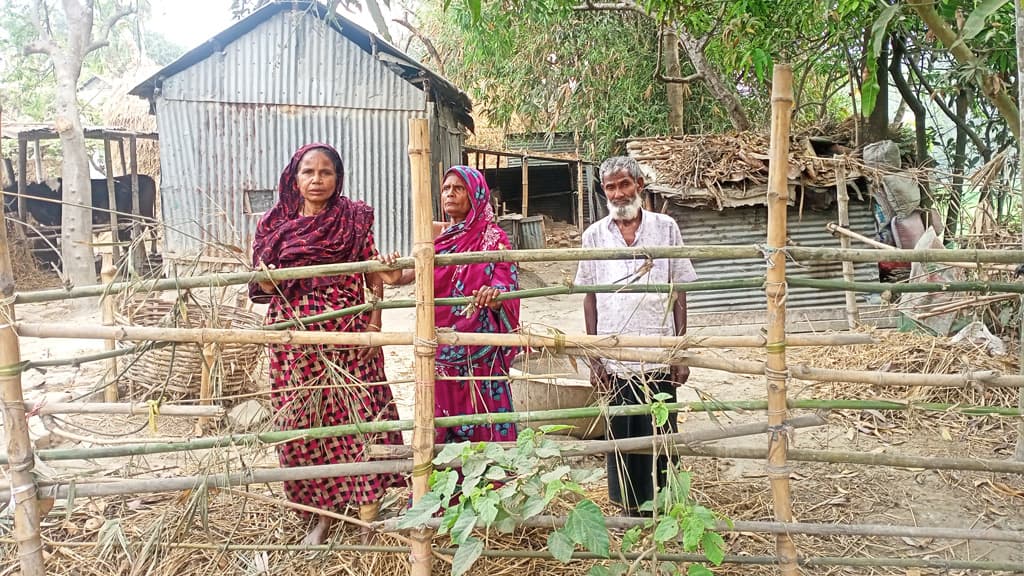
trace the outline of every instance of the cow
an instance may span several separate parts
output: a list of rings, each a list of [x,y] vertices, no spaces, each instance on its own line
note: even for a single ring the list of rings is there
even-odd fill
[[[38,224],[56,228],[61,225],[62,211],[62,179],[58,178],[55,184],[47,182],[29,182],[26,187],[26,210]],[[91,179],[91,202],[92,224],[96,226],[110,223],[109,200],[109,193],[106,179]],[[143,219],[143,230],[150,228],[154,224],[156,192],[155,180],[148,175],[138,175],[139,197],[139,214]],[[130,222],[132,201],[131,176],[126,175],[114,177],[115,199],[119,224]],[[10,159],[4,158],[8,184],[3,191],[13,193],[4,195],[4,211],[8,213],[17,212],[18,201],[16,180]],[[118,232],[118,241],[130,241],[130,229],[122,228]],[[154,242],[152,250],[156,251]]]

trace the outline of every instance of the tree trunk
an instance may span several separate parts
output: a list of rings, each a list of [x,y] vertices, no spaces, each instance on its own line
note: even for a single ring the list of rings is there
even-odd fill
[[[62,195],[61,248],[65,278],[75,285],[79,286],[96,283],[95,261],[91,241],[91,210],[82,206],[91,206],[92,199],[90,175],[84,135],[77,99],[77,85],[81,70],[82,54],[71,53],[63,57],[55,57],[55,74],[57,81],[55,125],[62,145]],[[73,29],[81,24],[72,20],[69,13],[69,26]]]
[[[946,239],[950,238],[956,234],[959,221],[964,184],[964,171],[966,163],[966,149],[968,136],[964,128],[958,125],[956,132],[955,147],[953,160],[952,183],[945,221]],[[956,115],[966,121],[968,110],[969,97],[966,89],[961,88],[956,97]]]
[[[736,131],[745,131],[750,129],[751,124],[734,89],[730,88],[720,74],[708,61],[704,53],[704,43],[699,39],[695,38],[680,25],[676,23],[674,27],[682,45],[696,72],[701,74],[710,92],[725,109]]]
[[[888,77],[889,73],[889,43],[888,38],[883,42],[881,52],[877,55],[876,78],[879,89],[875,104],[868,119],[868,128],[865,143],[875,142],[888,139],[889,135]]]
[[[1021,139],[1021,119],[1018,107],[996,75],[986,68],[983,63],[964,42],[960,41],[957,34],[936,10],[934,0],[911,0],[906,4],[917,12],[932,34],[940,40],[949,50],[958,63],[972,69],[980,69],[983,73],[971,75],[977,80],[982,93],[999,111],[1016,139]]]
[[[891,63],[888,70],[896,87],[900,93],[904,103],[914,111],[916,143],[915,160],[919,166],[923,166],[927,155],[926,109],[907,82],[903,72],[903,59],[905,55],[905,45],[894,38]]]
[[[674,135],[682,135],[684,131],[684,124],[683,117],[685,101],[685,85],[678,82],[670,82],[666,84],[667,94],[667,99],[669,107],[668,118],[670,133]],[[679,39],[673,28],[665,27],[662,37],[662,50],[664,65],[664,76],[672,78],[678,78],[682,76],[680,62]]]
[[[393,43],[393,40],[391,36],[380,6],[377,0],[366,0],[365,4],[377,29],[377,33],[389,43]]]

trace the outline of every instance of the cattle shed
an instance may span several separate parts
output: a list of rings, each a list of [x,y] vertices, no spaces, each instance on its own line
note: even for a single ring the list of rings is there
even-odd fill
[[[685,243],[699,245],[763,245],[767,223],[768,139],[766,135],[743,133],[630,139],[625,142],[628,154],[637,159],[647,176],[648,208],[669,214],[677,220]],[[825,139],[797,138],[791,146],[788,170],[789,195],[788,244],[796,246],[840,248],[840,241],[825,228],[828,223],[837,221],[837,185],[848,191],[850,230],[872,238],[876,233],[872,199],[858,163],[847,157],[834,157],[832,144]],[[722,327],[764,324],[766,307],[763,287],[691,293],[687,298],[692,325]],[[787,308],[792,329],[801,330],[845,327],[845,294],[800,287],[787,288]],[[694,260],[697,275],[704,281],[750,277],[764,272],[765,260],[718,260]],[[791,262],[787,263],[787,274],[818,279],[843,279],[840,262]],[[855,265],[856,281],[878,281],[878,266],[869,262]],[[864,316],[886,325],[892,320],[875,315],[876,308],[861,295],[858,302]],[[604,208],[604,199],[596,197],[590,204]],[[838,173],[844,174],[842,184],[838,184]]]
[[[132,94],[149,100],[161,134],[161,194],[166,261],[218,263],[223,268],[248,265],[252,239],[259,217],[276,202],[279,175],[296,148],[313,141],[335,145],[345,164],[345,194],[375,207],[375,235],[379,250],[408,252],[411,248],[411,179],[408,155],[410,118],[429,118],[432,166],[439,170],[460,162],[466,129],[472,130],[471,101],[465,93],[382,39],[316,2],[271,2],[200,45],[131,90]]]

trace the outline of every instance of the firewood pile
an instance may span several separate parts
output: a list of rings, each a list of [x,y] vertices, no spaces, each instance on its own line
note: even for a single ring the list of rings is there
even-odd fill
[[[768,182],[769,142],[767,134],[744,132],[740,133],[693,135],[634,139],[626,143],[627,152],[651,172],[650,189],[685,206],[722,208],[763,203]],[[832,155],[848,152],[846,148],[825,137],[809,136],[795,136],[791,142],[787,175],[791,187],[799,186],[814,192],[833,192],[836,185],[836,163]],[[847,165],[846,180],[851,181],[862,176],[854,165]]]

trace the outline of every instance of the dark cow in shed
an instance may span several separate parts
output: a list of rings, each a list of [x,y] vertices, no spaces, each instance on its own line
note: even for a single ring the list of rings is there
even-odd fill
[[[56,181],[56,188],[46,182],[31,182],[26,185],[26,209],[35,221],[44,226],[57,227],[61,226],[62,210],[62,183],[60,177]],[[91,179],[91,186],[92,224],[96,226],[110,223],[109,196],[106,179]],[[139,192],[139,214],[143,219],[143,230],[150,228],[154,222],[156,193],[156,186],[153,178],[139,174],[138,178]],[[116,210],[118,214],[118,224],[125,224],[131,221],[132,196],[130,175],[114,177]],[[18,200],[16,179],[10,159],[4,158],[8,184],[3,191],[14,193],[4,195],[4,211],[8,213],[17,213]],[[118,238],[121,242],[131,240],[130,229],[121,228],[118,233]]]

